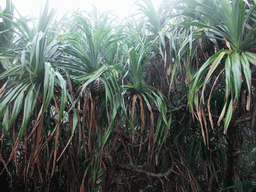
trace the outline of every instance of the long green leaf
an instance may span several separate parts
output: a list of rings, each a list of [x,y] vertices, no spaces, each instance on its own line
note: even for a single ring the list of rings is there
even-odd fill
[[[19,131],[18,136],[18,137],[22,137],[28,125],[28,123],[32,114],[34,110],[35,106],[38,96],[40,88],[40,86],[32,85],[28,91],[28,92],[25,98],[23,114],[23,119],[22,124]]]
[[[44,81],[44,103],[46,109],[49,105],[51,101],[53,96],[54,88],[55,75],[50,63],[45,63],[45,72],[44,76],[45,74]]]
[[[225,78],[226,84],[225,93],[225,97],[226,101],[228,100],[230,93],[231,91],[232,93],[232,89],[233,87],[231,81],[232,83],[232,78],[231,63],[230,56],[228,55],[225,61],[225,75],[226,73]]]
[[[233,99],[231,99],[229,103],[229,104],[225,118],[224,125],[224,134],[226,134],[227,130],[231,120],[233,113]]]
[[[233,75],[232,78],[233,78],[232,81],[234,82],[235,96],[238,99],[240,95],[241,86],[242,82],[242,75],[240,59],[239,54],[236,52],[234,52],[231,56],[231,70]]]
[[[20,71],[22,68],[22,66],[20,65],[18,65],[11,68],[12,69],[7,70],[0,74],[0,79],[3,79],[10,76],[17,75],[16,73]]]
[[[243,53],[241,53],[241,61],[244,77],[245,77],[248,91],[247,105],[246,109],[247,108],[248,111],[249,109],[251,97],[251,71],[249,62],[245,54]]]
[[[7,106],[19,96],[20,92],[24,91],[25,90],[29,87],[29,86],[30,85],[25,82],[21,82],[21,83],[17,85],[13,88],[8,91],[3,97],[1,100],[0,111],[0,116],[1,118],[5,110],[6,105]]]
[[[24,93],[25,90],[21,91],[21,92],[16,99],[13,106],[12,113],[11,115],[9,129],[11,125],[12,127],[12,125],[17,118],[22,108],[23,103]]]
[[[9,120],[10,116],[9,118],[10,114],[10,109],[9,111],[10,106],[6,106],[6,109],[2,123],[2,125],[5,131],[7,132],[9,128]]]
[[[256,65],[256,54],[255,53],[245,52],[245,54],[247,58],[252,64]]]

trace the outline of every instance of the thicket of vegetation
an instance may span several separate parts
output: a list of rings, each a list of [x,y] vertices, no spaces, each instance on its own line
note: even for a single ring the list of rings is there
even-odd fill
[[[55,10],[49,10],[47,2],[38,19],[13,16],[14,7],[10,0],[6,0],[6,9],[1,13],[0,34],[0,132],[0,148],[1,188],[11,191],[135,191],[139,192],[168,191],[256,191],[256,138],[255,134],[256,86],[256,21],[255,0],[200,0],[164,1],[156,11],[151,1],[147,0],[137,3],[137,11],[135,15],[121,21],[109,13],[100,13],[96,9],[90,13],[78,11],[59,20],[55,20]]]

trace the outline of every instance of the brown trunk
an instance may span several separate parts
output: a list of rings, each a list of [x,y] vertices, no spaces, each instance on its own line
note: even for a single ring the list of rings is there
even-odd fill
[[[230,125],[228,129],[227,141],[228,145],[227,157],[226,166],[226,175],[225,177],[226,187],[236,186],[235,185],[235,183],[237,176],[238,153],[237,152],[239,151],[240,147],[239,130],[237,129],[239,128],[234,125],[234,122],[231,121]],[[232,192],[234,192],[238,191],[234,188],[233,188],[228,191]]]
[[[113,152],[111,157],[110,154],[108,158],[105,162],[106,168],[107,166],[106,175],[106,179],[105,183],[104,192],[110,191],[109,190],[111,187],[112,182],[114,178],[117,166],[117,155],[114,153]]]

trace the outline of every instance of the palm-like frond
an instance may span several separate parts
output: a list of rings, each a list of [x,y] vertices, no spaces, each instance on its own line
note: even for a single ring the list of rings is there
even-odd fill
[[[224,114],[226,113],[224,127],[224,132],[226,132],[232,116],[235,104],[240,97],[242,82],[245,81],[247,86],[248,93],[247,102],[247,108],[248,110],[251,97],[251,72],[249,63],[254,64],[255,54],[248,52],[251,46],[255,44],[255,38],[251,35],[255,33],[255,27],[253,23],[248,24],[253,13],[256,7],[254,4],[249,8],[245,2],[240,0],[237,0],[230,2],[224,0],[219,2],[211,1],[207,1],[207,3],[203,3],[200,1],[193,1],[186,2],[188,7],[185,9],[184,14],[185,15],[192,19],[192,22],[184,22],[185,25],[192,25],[196,27],[209,29],[209,31],[217,37],[224,39],[229,50],[220,50],[208,59],[194,76],[190,89],[189,102],[191,106],[196,105],[197,111],[204,102],[204,93],[206,86],[213,77],[221,78],[217,73],[220,72],[225,74],[226,87],[225,102],[223,109],[218,122],[219,122],[224,118]],[[196,95],[200,92],[200,88],[202,88],[201,96],[199,100]],[[203,110],[198,113],[203,115]],[[192,12],[192,8],[198,10]],[[250,55],[250,60],[247,55]],[[250,39],[250,44],[248,40],[248,39]]]
[[[247,4],[243,1],[235,0],[231,2],[225,0],[221,1],[207,1],[203,2],[199,1],[185,1],[186,6],[179,7],[185,10],[181,13],[191,19],[191,22],[184,22],[184,24],[197,27],[204,28],[208,28],[217,37],[226,39],[232,48],[232,50],[239,50],[246,51],[251,46],[255,43],[255,37],[251,34],[255,34],[255,27],[253,22],[249,22],[250,16],[251,18],[256,7],[254,3],[248,10]]]
[[[134,140],[134,134],[136,130],[135,124],[135,120],[138,121],[135,114],[135,111],[140,111],[140,128],[141,132],[140,134],[144,135],[145,123],[146,119],[150,119],[149,120],[148,130],[150,126],[149,143],[149,148],[153,149],[155,141],[160,141],[160,143],[164,141],[166,137],[167,132],[170,125],[171,119],[167,116],[167,112],[168,108],[164,97],[161,92],[146,84],[145,78],[146,76],[146,68],[151,59],[155,56],[151,52],[150,54],[151,46],[145,45],[137,48],[132,48],[128,51],[127,70],[123,78],[124,86],[124,94],[129,98],[122,106],[125,115],[129,124],[132,128],[131,133],[133,142]],[[155,130],[154,116],[153,108],[156,108],[160,114],[158,118],[158,122]]]
[[[1,58],[7,61],[10,59],[8,55],[13,55],[14,63],[10,63],[10,69],[0,75],[1,79],[8,77],[9,78],[9,82],[4,94],[1,98],[1,117],[5,116],[3,124],[6,131],[10,128],[20,113],[23,105],[24,109],[23,116],[23,121],[20,128],[19,136],[22,136],[28,124],[30,118],[33,113],[37,102],[38,104],[38,99],[41,100],[41,109],[38,115],[41,116],[48,107],[53,97],[55,86],[59,86],[62,90],[61,105],[61,114],[63,113],[65,102],[67,101],[66,94],[66,82],[57,70],[52,66],[55,62],[56,57],[58,57],[60,53],[60,45],[55,37],[51,36],[48,36],[49,25],[53,15],[47,15],[47,7],[45,7],[42,19],[43,21],[39,23],[38,31],[32,39],[28,38],[27,44],[19,44],[19,40],[16,41],[16,45],[11,47],[5,52],[2,53]],[[19,29],[22,30],[24,26],[27,30],[27,25],[25,24]],[[29,30],[28,32],[28,37],[32,34]],[[17,55],[15,53],[21,51],[21,54]],[[43,94],[39,93],[43,90]],[[25,29],[21,32],[27,31]],[[24,45],[24,47],[20,46]]]

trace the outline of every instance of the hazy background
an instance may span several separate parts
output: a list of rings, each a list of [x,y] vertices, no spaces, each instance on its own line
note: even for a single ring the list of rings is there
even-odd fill
[[[94,1],[88,0],[49,0],[49,4],[51,8],[52,7],[57,8],[59,17],[61,17],[64,13],[69,12],[75,11],[79,9],[81,10],[90,11],[93,9],[93,5],[99,10],[102,12],[107,11],[113,11],[113,13],[122,19],[123,18],[127,16],[135,10],[136,10],[136,6],[133,4],[137,1],[135,0],[92,0]],[[22,16],[28,16],[28,15],[37,17],[39,15],[42,5],[44,5],[46,0],[12,0],[15,6]],[[160,5],[161,1],[162,0],[152,0],[153,3],[156,8]],[[6,0],[0,0],[0,5],[4,10]]]

